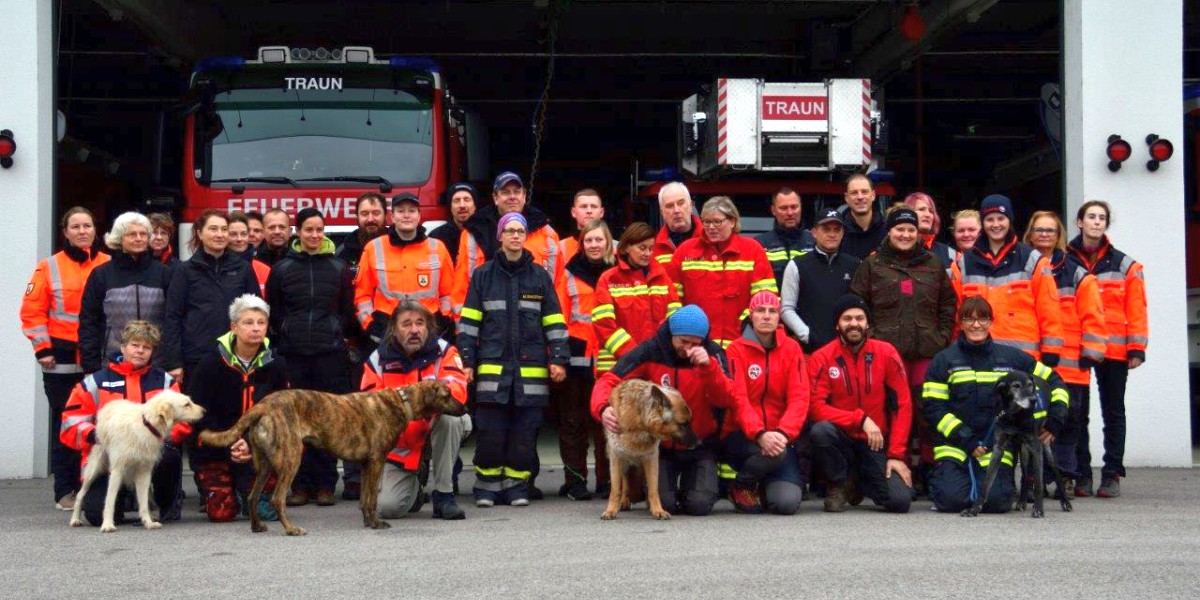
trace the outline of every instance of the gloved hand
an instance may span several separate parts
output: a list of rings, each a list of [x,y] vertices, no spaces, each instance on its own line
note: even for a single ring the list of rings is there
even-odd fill
[[[1095,367],[1098,363],[1094,360],[1086,357],[1081,357],[1078,362],[1079,364],[1079,368],[1086,371],[1090,370]]]
[[[387,325],[389,320],[389,316],[381,311],[374,311],[366,331],[371,340],[377,344],[380,343],[386,332]]]
[[[1058,354],[1050,353],[1043,353],[1041,358],[1041,362],[1048,367],[1055,368],[1059,364],[1060,358]]]

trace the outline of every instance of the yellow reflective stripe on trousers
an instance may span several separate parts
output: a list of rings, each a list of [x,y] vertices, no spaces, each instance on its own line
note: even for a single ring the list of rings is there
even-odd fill
[[[735,479],[737,475],[737,471],[730,465],[720,461],[717,465],[717,474],[720,479]]]
[[[478,374],[483,375],[501,375],[503,372],[503,366],[498,364],[484,363],[479,366],[478,370]]]
[[[475,466],[475,471],[477,475],[487,477],[499,477],[503,476],[503,467],[488,468],[486,467]]]
[[[544,367],[520,367],[520,374],[522,377],[537,378],[547,378],[549,375],[548,368]]]
[[[527,480],[531,477],[531,471],[526,471],[513,469],[509,467],[503,467],[503,476],[524,481]]]

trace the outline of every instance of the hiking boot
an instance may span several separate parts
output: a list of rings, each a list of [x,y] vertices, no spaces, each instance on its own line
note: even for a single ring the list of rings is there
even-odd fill
[[[1090,477],[1086,479],[1079,479],[1075,481],[1073,493],[1077,497],[1089,497],[1093,495],[1093,482]]]
[[[746,485],[735,483],[731,483],[729,487],[729,497],[737,512],[747,514],[762,514],[765,510],[757,484]]]
[[[1096,491],[1096,496],[1100,498],[1116,498],[1120,496],[1120,486],[1119,481],[1120,477],[1116,475],[1107,475],[1102,478],[1102,482],[1100,486]]]
[[[845,512],[847,509],[850,492],[846,483],[838,485],[831,485],[828,489],[828,493],[824,501],[824,512],[840,513]]]
[[[583,501],[592,499],[592,494],[587,487],[586,482],[581,481],[577,481],[565,487],[567,487],[563,494],[568,498],[575,501]]]
[[[432,517],[447,520],[458,520],[465,519],[465,512],[457,505],[454,494],[435,491],[432,494]]]
[[[77,492],[72,492],[56,500],[56,509],[64,511],[73,511],[77,497]]]
[[[178,497],[167,506],[161,508],[159,512],[159,521],[163,523],[181,521],[182,503],[182,497]]]
[[[336,501],[333,490],[327,489],[322,489],[317,491],[316,500],[316,504],[323,507],[336,505]]]
[[[260,519],[264,521],[279,521],[279,515],[271,503],[266,495],[260,495],[257,506],[257,512]]]
[[[1064,480],[1062,488],[1056,485],[1054,494],[1052,496],[1048,496],[1055,500],[1062,500],[1064,490],[1068,491],[1068,493],[1072,493],[1075,487],[1075,484],[1073,480],[1068,478]]]
[[[482,508],[489,508],[494,507],[495,503],[494,499],[488,498],[475,498],[475,506]]]
[[[846,482],[846,495],[847,501],[850,506],[859,506],[864,501],[865,497],[863,493],[859,489],[854,479],[851,479]]]
[[[345,482],[343,491],[341,495],[343,500],[352,501],[357,501],[361,499],[361,483],[357,482]]]
[[[296,490],[286,498],[286,506],[291,507],[295,507],[304,506],[308,504],[310,500],[310,493],[306,490]]]
[[[529,489],[528,496],[527,500],[544,500],[544,495],[543,491],[530,483]]]

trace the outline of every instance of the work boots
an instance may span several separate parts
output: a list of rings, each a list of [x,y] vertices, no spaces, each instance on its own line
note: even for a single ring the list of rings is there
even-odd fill
[[[846,511],[849,503],[849,498],[851,494],[849,482],[843,482],[831,485],[824,501],[824,512],[839,513]]]
[[[465,519],[465,513],[457,504],[453,493],[432,491],[432,517],[447,520],[458,520]]]

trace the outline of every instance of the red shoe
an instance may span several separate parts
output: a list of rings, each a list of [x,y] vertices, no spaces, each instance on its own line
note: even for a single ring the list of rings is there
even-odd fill
[[[745,486],[734,483],[730,485],[730,498],[737,512],[748,514],[761,514],[765,512],[760,493],[757,485],[751,486]]]

